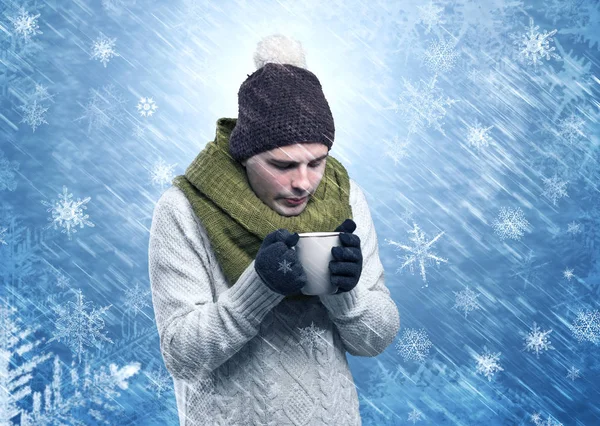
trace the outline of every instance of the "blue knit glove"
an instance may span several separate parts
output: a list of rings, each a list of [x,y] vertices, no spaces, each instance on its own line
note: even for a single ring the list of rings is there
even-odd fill
[[[296,245],[299,239],[298,233],[291,234],[287,229],[278,229],[265,237],[255,259],[255,270],[259,276],[271,290],[285,296],[298,293],[307,281],[307,277],[301,263],[298,259],[296,250],[290,248]]]
[[[336,294],[352,290],[358,283],[362,271],[363,259],[362,252],[360,246],[360,238],[356,235],[352,234],[356,228],[356,223],[351,219],[346,219],[341,225],[336,228],[334,232],[341,232],[339,236],[343,247],[338,246],[332,247],[331,253],[334,259],[329,264],[329,268],[331,272],[330,280],[331,284],[338,287]]]

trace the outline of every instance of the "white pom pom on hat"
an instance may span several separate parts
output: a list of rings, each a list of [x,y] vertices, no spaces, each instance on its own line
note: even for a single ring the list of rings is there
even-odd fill
[[[256,50],[254,54],[254,60],[257,71],[267,63],[289,64],[307,69],[305,52],[301,43],[296,40],[281,34],[274,34],[265,37],[258,42]]]

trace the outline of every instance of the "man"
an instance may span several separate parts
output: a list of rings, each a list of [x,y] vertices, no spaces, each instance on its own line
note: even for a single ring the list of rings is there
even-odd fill
[[[302,60],[291,60],[288,50],[287,61],[257,61],[258,69],[242,85],[238,94],[239,108],[238,119],[219,118],[215,137],[157,202],[150,234],[149,258],[152,295],[163,359],[174,380],[180,425],[361,425],[358,397],[345,353],[370,357],[378,355],[394,340],[399,328],[399,313],[384,283],[384,271],[379,257],[377,238],[365,196],[338,160],[328,155],[334,136],[333,118],[317,77],[306,69]],[[336,294],[309,296],[300,293],[307,277],[293,250],[299,232],[340,231],[341,247],[332,248],[331,281],[340,288]],[[259,50],[270,42],[294,46],[290,40],[277,35],[259,44]],[[290,270],[280,267],[285,261]]]

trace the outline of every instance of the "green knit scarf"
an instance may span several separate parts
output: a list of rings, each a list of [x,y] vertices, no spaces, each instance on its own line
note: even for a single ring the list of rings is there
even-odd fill
[[[206,230],[217,259],[228,281],[229,286],[233,285],[256,256],[263,240],[270,233],[282,227],[292,233],[334,231],[346,218],[353,218],[349,199],[349,176],[343,165],[333,157],[328,157],[323,177],[314,195],[310,197],[304,210],[297,216],[282,216],[261,201],[253,191],[247,178],[245,168],[228,154],[229,137],[237,122],[236,118],[220,118],[217,122],[216,136],[193,161],[183,175],[177,176],[172,183],[183,191]],[[286,299],[301,300],[313,297],[301,294],[286,296]]]

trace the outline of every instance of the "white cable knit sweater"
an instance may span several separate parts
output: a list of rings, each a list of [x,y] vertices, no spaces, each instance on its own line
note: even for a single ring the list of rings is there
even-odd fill
[[[399,329],[399,312],[384,282],[384,270],[379,257],[377,237],[365,196],[359,186],[350,179],[350,203],[363,255],[363,269],[358,285],[351,292],[315,297],[309,301],[283,301],[284,296],[270,290],[254,271],[254,260],[230,289],[212,250],[207,234],[184,194],[176,187],[169,188],[157,202],[152,221],[149,248],[149,268],[155,316],[160,337],[160,348],[166,366],[174,379],[175,393],[181,426],[200,425],[327,425],[344,426],[361,425],[358,397],[345,352],[358,356],[372,357],[378,355],[393,341]]]

